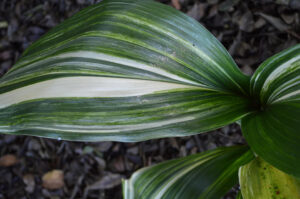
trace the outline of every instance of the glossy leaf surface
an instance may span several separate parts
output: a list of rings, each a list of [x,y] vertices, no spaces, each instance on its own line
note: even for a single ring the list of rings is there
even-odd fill
[[[273,56],[265,61],[261,65],[255,72],[250,81],[251,87],[251,91],[252,95],[259,99],[262,106],[264,106],[276,103],[291,101],[298,101],[300,97],[300,44],[298,44]]]
[[[136,141],[169,136],[184,136],[214,129],[236,121],[248,113],[248,102],[243,96],[248,92],[249,78],[241,73],[223,46],[204,28],[196,21],[170,7],[152,1],[136,0],[107,0],[83,10],[58,26],[28,48],[20,60],[0,81],[0,132],[4,133],[34,135],[73,140],[102,141],[106,140],[127,141]]]
[[[297,45],[272,57],[262,64],[251,80],[253,94],[260,97],[260,106],[261,110],[251,114],[242,119],[242,127],[243,133],[247,141],[253,150],[266,161],[281,170],[295,176],[300,177],[300,118],[300,45]]]
[[[123,187],[124,199],[177,199],[201,199],[212,199],[221,198],[234,185],[238,182],[238,168],[242,165],[248,163],[253,158],[253,154],[247,147],[243,146],[241,147],[234,147],[220,148],[206,152],[192,155],[187,157],[169,161],[153,166],[142,169],[133,174],[133,175],[130,179],[123,182]]]

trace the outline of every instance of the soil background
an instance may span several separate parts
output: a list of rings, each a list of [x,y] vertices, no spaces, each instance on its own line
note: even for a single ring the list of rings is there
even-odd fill
[[[121,199],[121,178],[127,178],[139,168],[167,160],[181,157],[222,146],[228,146],[245,143],[239,125],[233,124],[211,132],[188,137],[159,139],[137,143],[99,142],[95,143],[77,142],[71,142],[33,137],[5,135],[0,135],[0,195],[0,199],[41,199],[46,198],[57,199],[62,198]],[[179,0],[161,0],[161,2],[170,5],[196,19],[215,35],[229,51],[244,73],[251,75],[261,62],[272,55],[295,44],[300,42],[300,0]],[[50,29],[83,8],[101,1],[99,0],[0,0],[0,77],[13,65],[27,47]],[[60,170],[55,175],[44,177],[57,180],[55,184],[62,183],[59,189],[52,190],[43,183],[43,177],[46,173],[53,170]],[[238,189],[238,184],[223,198],[229,199],[234,198]]]

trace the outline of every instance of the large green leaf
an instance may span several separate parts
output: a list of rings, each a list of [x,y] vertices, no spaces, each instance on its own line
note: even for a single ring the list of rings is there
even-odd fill
[[[170,7],[155,2],[142,0],[107,0],[81,11],[52,30],[28,48],[16,65],[0,81],[0,132],[5,133],[35,135],[64,139],[97,141],[102,140],[137,141],[160,137],[190,135],[217,128],[237,120],[248,113],[248,101],[243,97],[248,91],[250,79],[241,73],[223,46],[204,28],[196,21]]]
[[[242,119],[242,129],[246,139],[249,144],[254,151],[265,160],[279,169],[290,174],[300,177],[300,104],[300,45],[297,45],[272,57],[262,64],[251,80],[252,90],[253,94],[260,97],[260,105],[261,110],[251,114]]]
[[[244,146],[236,146],[234,147],[228,147],[220,148],[202,153],[196,154],[186,157],[169,161],[153,166],[142,169],[133,174],[133,175],[130,179],[123,182],[123,187],[124,199],[190,199],[213,199],[220,198],[227,193],[230,188],[238,182],[238,170],[240,166],[247,163],[253,159],[253,153]]]
[[[244,199],[296,199],[300,199],[300,181],[296,178],[285,173],[277,169],[260,158],[258,157],[247,164],[241,167],[239,171],[239,179],[241,187],[241,191]]]

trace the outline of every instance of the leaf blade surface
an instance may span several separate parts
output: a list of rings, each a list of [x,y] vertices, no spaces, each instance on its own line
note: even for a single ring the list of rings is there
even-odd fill
[[[237,171],[240,166],[250,161],[253,157],[253,153],[244,146],[239,146],[237,147],[228,147],[220,148],[206,152],[193,155],[187,157],[169,161],[156,165],[142,169],[136,172],[130,179],[123,182],[123,191],[125,199],[148,198],[161,198],[165,199],[170,198],[174,199],[185,198],[204,198],[208,199],[215,198],[221,198],[237,181]]]

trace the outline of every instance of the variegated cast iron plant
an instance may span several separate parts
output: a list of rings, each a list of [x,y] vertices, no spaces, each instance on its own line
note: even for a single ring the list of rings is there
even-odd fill
[[[214,199],[222,197],[230,188],[238,182],[238,171],[242,194],[237,197],[248,199],[284,198],[289,199],[299,198],[300,156],[300,50],[299,44],[280,53],[264,61],[252,77],[244,75],[219,41],[196,21],[168,6],[146,0],[107,0],[85,9],[56,27],[28,48],[18,62],[0,81],[0,133],[31,135],[68,140],[89,141],[112,141],[131,142],[173,136],[187,136],[215,129],[240,120],[243,133],[249,146],[225,147],[163,163],[137,171],[131,178],[123,183],[124,198],[137,199],[158,199],[162,198],[179,199],[208,198]]]

